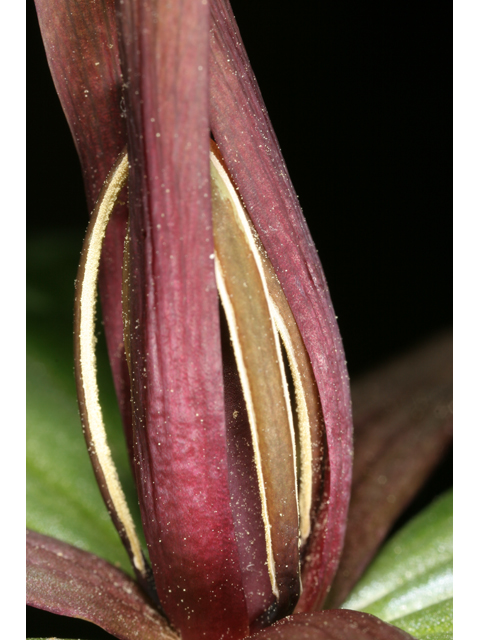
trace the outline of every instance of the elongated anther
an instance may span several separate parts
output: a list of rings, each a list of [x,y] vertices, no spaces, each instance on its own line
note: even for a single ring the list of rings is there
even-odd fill
[[[295,402],[295,433],[297,465],[298,503],[301,545],[305,544],[310,532],[312,520],[318,507],[322,477],[321,471],[324,454],[324,424],[320,399],[309,357],[290,307],[272,265],[246,210],[240,199],[224,165],[223,160],[217,146],[211,141],[211,162],[224,185],[232,206],[235,211],[235,218],[242,229],[260,273],[275,331],[277,343],[279,337],[285,350],[286,358],[291,376]],[[286,391],[288,405],[293,400]],[[281,365],[282,377],[284,371]]]
[[[126,501],[108,443],[100,405],[97,380],[95,346],[95,314],[97,295],[97,284],[102,245],[109,219],[122,189],[127,182],[129,168],[126,148],[119,157],[106,180],[91,218],[83,245],[76,286],[74,329],[75,371],[78,399],[82,424],[89,454],[97,481],[111,517],[131,560],[136,574],[144,582],[149,582],[148,570],[129,508]]]
[[[300,594],[298,503],[296,469],[295,436],[288,386],[278,334],[274,324],[267,286],[260,256],[237,195],[218,158],[211,153],[212,207],[217,285],[227,321],[250,426],[252,447],[257,476],[265,538],[267,563],[272,591],[277,600],[275,615],[288,615]]]

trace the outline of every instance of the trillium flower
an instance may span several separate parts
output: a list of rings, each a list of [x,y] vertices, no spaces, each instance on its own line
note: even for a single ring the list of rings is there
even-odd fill
[[[228,2],[221,0],[176,2],[127,0],[92,3],[37,0],[37,9],[52,74],[79,152],[89,205],[93,213],[82,254],[76,293],[76,376],[81,417],[95,474],[105,502],[133,565],[136,584],[104,561],[36,533],[28,534],[30,572],[29,601],[36,607],[92,620],[119,637],[239,638],[255,634],[318,638],[349,637],[405,638],[409,635],[366,614],[339,610],[320,612],[328,595],[330,607],[341,604],[398,514],[441,455],[450,436],[445,413],[421,431],[428,454],[410,457],[408,482],[397,481],[395,499],[367,536],[363,545],[345,544],[348,569],[337,573],[344,544],[351,487],[353,446],[350,390],[342,344],[324,276],[292,186]],[[98,400],[93,332],[97,274],[109,355],[139,500],[149,559],[145,558],[110,455]],[[374,438],[365,430],[363,463],[352,499],[358,514],[378,498],[364,479],[366,465],[377,461],[379,478],[384,465],[393,465],[383,445],[400,437],[397,427]],[[70,590],[72,580],[85,595],[79,599]],[[400,397],[408,397],[410,386],[399,384]],[[439,382],[425,374],[428,386]]]

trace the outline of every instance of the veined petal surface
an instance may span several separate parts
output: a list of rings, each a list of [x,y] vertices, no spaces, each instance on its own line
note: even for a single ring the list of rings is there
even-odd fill
[[[244,638],[248,633],[248,616],[242,584],[229,495],[221,349],[210,198],[208,68],[209,9],[207,3],[189,0],[179,3],[124,0],[118,4],[121,60],[126,89],[130,170],[130,237],[128,279],[125,289],[130,313],[129,347],[133,394],[135,470],[144,526],[159,597],[168,617],[186,640],[197,638]]]
[[[56,614],[83,619],[98,625],[121,640],[132,640],[140,637],[144,640],[179,640],[177,636],[134,581],[121,571],[101,558],[55,539],[32,531],[27,531],[27,604]]]

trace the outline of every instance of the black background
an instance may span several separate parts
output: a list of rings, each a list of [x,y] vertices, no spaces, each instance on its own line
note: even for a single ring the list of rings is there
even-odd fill
[[[435,2],[385,1],[381,4],[366,2],[281,2],[277,0],[235,0],[232,5],[292,178],[322,261],[343,337],[351,377],[452,324],[451,188],[452,112],[451,4],[443,0]],[[29,183],[28,234],[37,234],[53,227],[73,228],[82,236],[86,227],[87,213],[79,165],[71,138],[50,78],[31,1],[28,6],[29,80]],[[451,481],[449,460],[433,482],[430,496]]]

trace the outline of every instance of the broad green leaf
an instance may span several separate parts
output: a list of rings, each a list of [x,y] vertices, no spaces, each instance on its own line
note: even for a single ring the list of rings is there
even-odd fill
[[[371,613],[408,631],[418,637],[435,637],[440,633],[451,639],[452,628],[449,604],[453,594],[452,553],[453,497],[451,491],[439,498],[388,541],[343,605],[343,608],[354,609]]]
[[[394,624],[410,633],[420,640],[452,640],[453,618],[453,598],[449,598],[429,607],[395,620]]]
[[[56,234],[29,241],[27,248],[28,261],[27,266],[27,527],[57,538],[103,557],[130,572],[129,562],[98,491],[84,441],[77,406],[73,366],[73,315],[74,283],[82,238],[71,234]],[[121,423],[109,370],[103,336],[99,336],[98,353],[98,368],[101,399],[109,441],[122,483],[140,535],[142,535],[135,489],[129,466]]]

